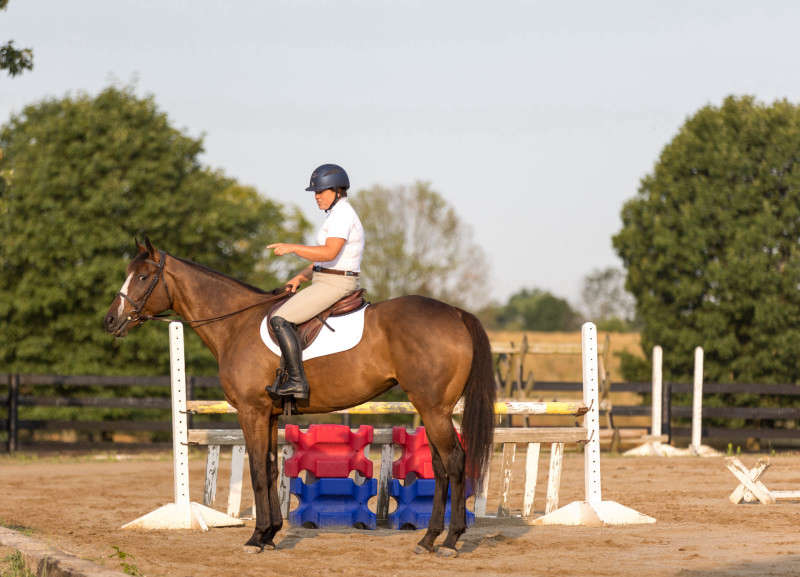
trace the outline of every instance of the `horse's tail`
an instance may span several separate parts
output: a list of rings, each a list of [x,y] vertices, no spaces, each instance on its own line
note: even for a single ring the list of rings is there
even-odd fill
[[[463,321],[471,336],[473,347],[473,353],[470,373],[464,389],[464,408],[461,431],[466,453],[466,473],[469,478],[478,480],[483,476],[484,468],[489,465],[493,444],[495,421],[494,406],[496,394],[490,345],[488,337],[480,322],[474,315],[459,309]]]

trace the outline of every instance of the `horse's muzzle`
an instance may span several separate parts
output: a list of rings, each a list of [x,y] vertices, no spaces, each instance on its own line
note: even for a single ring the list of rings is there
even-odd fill
[[[130,322],[130,317],[119,317],[112,313],[108,313],[104,319],[104,327],[107,333],[111,334],[117,337],[123,337],[127,335]]]

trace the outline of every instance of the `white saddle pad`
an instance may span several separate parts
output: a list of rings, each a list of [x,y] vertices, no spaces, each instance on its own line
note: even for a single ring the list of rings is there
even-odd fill
[[[302,359],[305,361],[313,358],[341,352],[355,347],[360,341],[363,335],[364,321],[364,314],[368,305],[354,312],[341,316],[329,317],[326,321],[334,331],[323,325],[315,340],[302,352]],[[280,347],[270,338],[266,316],[262,321],[260,327],[260,335],[265,345],[276,355],[281,356]]]

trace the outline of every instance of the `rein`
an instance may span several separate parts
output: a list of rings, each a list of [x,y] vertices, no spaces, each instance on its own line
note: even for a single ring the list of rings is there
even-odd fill
[[[129,322],[155,320],[165,322],[180,322],[195,327],[221,321],[270,302],[273,299],[266,299],[237,310],[217,316],[203,319],[182,319],[173,314],[162,314],[154,315],[140,314],[161,279],[172,309],[173,301],[164,274],[166,255],[165,251],[159,251],[159,262],[148,260],[144,261],[157,266],[157,271],[139,303],[132,300],[123,292],[119,290],[118,295],[131,304],[135,308],[123,323],[123,329]]]
[[[195,327],[202,326],[230,318],[241,313],[265,304],[271,302],[270,300],[265,300],[253,304],[238,310],[221,315],[204,319],[183,319],[172,314],[144,315],[139,317],[142,321],[151,320],[155,320],[165,322],[173,322],[175,321]]]

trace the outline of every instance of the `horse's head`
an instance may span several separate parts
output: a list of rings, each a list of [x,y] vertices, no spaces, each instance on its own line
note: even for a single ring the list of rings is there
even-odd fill
[[[171,308],[172,302],[164,275],[164,269],[166,256],[164,252],[156,250],[146,237],[144,246],[137,242],[137,254],[128,265],[126,279],[112,303],[104,320],[104,325],[107,332],[119,337],[124,337],[130,328],[140,325],[151,316]]]

